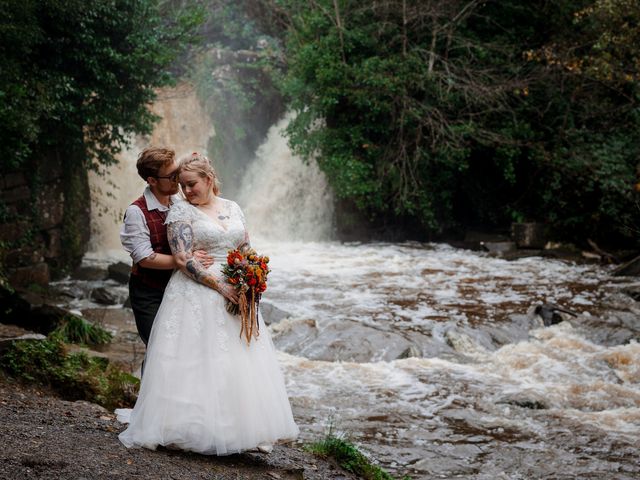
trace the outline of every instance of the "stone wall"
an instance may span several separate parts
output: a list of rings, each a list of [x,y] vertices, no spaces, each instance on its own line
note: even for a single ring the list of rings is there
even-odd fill
[[[8,173],[0,177],[0,245],[2,267],[12,287],[24,287],[34,284],[45,286],[53,276],[73,267],[84,252],[71,252],[63,246],[63,238],[70,236],[68,224],[72,223],[80,226],[75,233],[86,246],[88,239],[89,207],[74,205],[69,208],[71,202],[64,200],[75,196],[66,193],[70,187],[86,184],[86,171],[64,172],[60,162],[51,160],[45,162],[38,168],[26,168],[21,172]],[[69,222],[69,210],[73,212],[74,222]]]

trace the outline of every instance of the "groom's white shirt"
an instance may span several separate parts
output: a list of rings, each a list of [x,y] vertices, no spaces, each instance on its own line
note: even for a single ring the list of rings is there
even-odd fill
[[[120,231],[120,236],[121,242],[124,248],[130,255],[134,263],[138,263],[154,253],[151,243],[149,229],[142,211],[137,205],[130,205],[125,212],[125,219]],[[159,202],[148,186],[144,190],[143,194],[146,201],[148,210],[169,211],[168,207]],[[175,201],[177,197],[173,196],[171,201]]]

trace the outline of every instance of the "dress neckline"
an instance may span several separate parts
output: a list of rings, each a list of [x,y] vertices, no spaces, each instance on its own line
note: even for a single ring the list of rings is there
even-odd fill
[[[212,223],[218,227],[226,233],[228,232],[228,229],[223,226],[223,225],[219,223],[210,216],[196,206],[187,201],[188,204],[198,212],[205,217]],[[225,200],[218,197],[221,201],[227,201]]]

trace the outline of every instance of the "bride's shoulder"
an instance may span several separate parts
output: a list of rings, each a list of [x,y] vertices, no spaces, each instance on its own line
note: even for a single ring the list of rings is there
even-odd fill
[[[234,201],[229,199],[221,198],[223,197],[218,197],[218,198],[223,204],[223,205],[227,206],[231,208],[240,209],[239,205]]]
[[[177,221],[188,221],[192,219],[194,206],[184,199],[176,196],[172,198],[172,203],[169,210],[165,223],[169,223]]]
[[[194,208],[187,200],[179,197],[172,198],[172,202],[170,207],[170,211],[182,211],[189,210],[193,208]]]
[[[227,207],[227,211],[237,215],[244,221],[244,216],[243,212],[241,208],[235,201],[219,197],[220,201],[221,199]]]

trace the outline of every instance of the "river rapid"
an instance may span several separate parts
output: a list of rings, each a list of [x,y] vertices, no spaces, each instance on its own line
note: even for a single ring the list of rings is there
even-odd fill
[[[305,440],[313,440],[329,428],[359,445],[397,475],[408,474],[413,478],[621,478],[639,478],[640,468],[635,447],[640,429],[640,385],[639,304],[620,291],[634,282],[612,278],[604,268],[533,257],[510,262],[481,253],[455,249],[443,244],[368,244],[256,242],[255,247],[271,256],[270,284],[264,299],[291,315],[272,327],[275,342],[283,352],[281,358],[294,410]],[[541,302],[556,303],[578,314],[547,328],[531,308]]]
[[[270,256],[269,285],[262,302],[264,315],[274,320],[270,327],[303,443],[317,440],[330,431],[353,442],[393,474],[418,479],[449,478],[484,479],[640,479],[637,445],[640,429],[640,304],[623,291],[640,288],[640,280],[609,276],[610,268],[537,257],[508,261],[484,253],[453,248],[445,244],[393,243],[286,242],[254,238],[252,243],[259,252]],[[85,297],[66,304],[116,330],[116,340],[106,353],[135,370],[143,357],[130,310],[117,305],[100,308]],[[564,315],[565,321],[547,328],[532,310],[540,303],[556,303],[577,315]],[[124,301],[126,288],[112,283],[68,281],[57,283],[59,289],[86,291],[105,285]],[[103,254],[86,256],[85,264],[99,266],[125,256],[120,252],[111,256]]]

